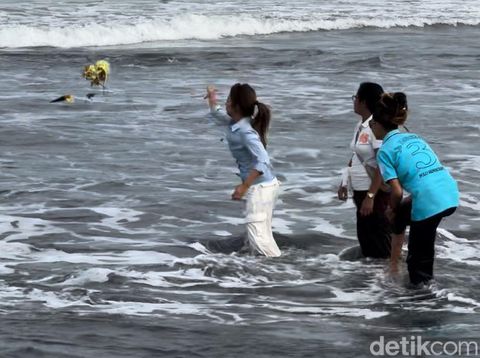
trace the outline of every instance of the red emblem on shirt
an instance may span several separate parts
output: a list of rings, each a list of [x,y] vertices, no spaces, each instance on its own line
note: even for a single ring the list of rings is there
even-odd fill
[[[368,133],[364,133],[366,132],[362,133],[361,134],[359,137],[359,144],[367,144],[369,139],[369,137]]]

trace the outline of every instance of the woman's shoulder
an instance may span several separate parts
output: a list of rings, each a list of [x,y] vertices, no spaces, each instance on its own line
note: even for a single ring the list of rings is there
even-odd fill
[[[364,127],[362,126],[359,133],[357,141],[361,144],[370,144],[378,142],[371,128],[368,125]],[[381,139],[380,142],[381,144]]]
[[[255,129],[252,126],[249,120],[243,119],[235,124],[239,132],[243,134],[248,134],[253,132],[256,133]]]
[[[250,143],[257,143],[255,142],[261,143],[261,140],[259,135],[257,131],[252,127],[250,123],[246,123],[239,127],[238,132],[242,139],[243,137],[243,141]]]
[[[239,132],[242,137],[246,139],[244,140],[251,140],[249,141],[256,140],[260,140],[259,134],[257,132],[250,124],[249,126],[247,126],[240,128]]]

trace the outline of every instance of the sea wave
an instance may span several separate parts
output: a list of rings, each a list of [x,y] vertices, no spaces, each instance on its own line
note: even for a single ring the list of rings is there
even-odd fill
[[[76,24],[61,26],[52,26],[6,25],[0,26],[0,48],[16,48],[49,46],[62,48],[129,45],[154,42],[169,42],[177,40],[214,40],[227,37],[265,35],[286,32],[298,32],[343,30],[370,27],[375,28],[419,27],[438,25],[459,26],[461,25],[474,26],[480,25],[480,18],[463,19],[459,18],[394,17],[390,18],[321,18],[276,18],[256,16],[245,14],[236,16],[228,15],[221,15],[211,16],[195,14],[183,14],[167,19],[141,20],[126,22],[115,22],[103,24],[92,23],[88,24]]]

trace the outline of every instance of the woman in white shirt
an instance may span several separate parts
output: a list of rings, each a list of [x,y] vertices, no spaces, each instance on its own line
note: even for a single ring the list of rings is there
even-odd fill
[[[354,102],[354,112],[362,117],[356,125],[350,147],[352,151],[352,157],[348,165],[349,182],[353,192],[353,199],[356,205],[357,235],[362,253],[365,257],[380,258],[390,258],[391,239],[390,232],[390,226],[385,214],[388,205],[389,195],[381,177],[376,160],[376,152],[383,142],[376,139],[369,126],[375,106],[384,91],[377,83],[365,82],[360,84],[358,91],[352,98]],[[338,194],[339,200],[348,200],[348,187],[343,183],[339,187]]]

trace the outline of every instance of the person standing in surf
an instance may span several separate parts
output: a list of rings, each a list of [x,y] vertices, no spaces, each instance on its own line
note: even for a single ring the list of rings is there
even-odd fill
[[[230,151],[238,166],[242,183],[236,186],[232,194],[232,200],[246,200],[246,223],[247,239],[251,252],[271,257],[280,257],[281,252],[273,236],[272,229],[272,219],[275,202],[277,198],[279,189],[279,183],[273,171],[269,156],[266,150],[267,142],[267,134],[271,118],[271,113],[268,106],[258,101],[255,90],[248,84],[237,83],[231,87],[226,103],[226,116],[217,103],[215,87],[207,86],[207,96],[211,114],[217,124],[227,125],[226,137]]]
[[[375,106],[383,92],[383,88],[377,83],[365,82],[360,84],[357,93],[352,96],[354,112],[361,117],[355,128],[350,147],[352,151],[352,156],[347,169],[349,185],[353,190],[353,198],[356,208],[356,222],[357,236],[363,256],[374,258],[389,258],[391,245],[390,226],[385,214],[389,199],[389,194],[386,187],[382,182],[382,178],[376,160],[376,154],[382,142],[376,139],[369,126]],[[338,190],[338,199],[345,201],[348,197],[348,183],[342,182]]]
[[[407,118],[408,107],[406,94],[400,93],[384,93],[377,105],[370,126],[377,139],[384,140],[377,155],[377,159],[383,178],[391,187],[390,208],[387,214],[393,225],[391,268],[393,272],[397,272],[397,267],[404,239],[406,226],[410,225],[408,245],[407,265],[411,283],[415,285],[428,283],[433,277],[434,249],[437,228],[443,218],[452,214],[459,205],[459,193],[457,183],[425,140],[415,133],[402,133],[398,130],[398,126],[403,126]],[[403,200],[403,190],[411,194]]]

